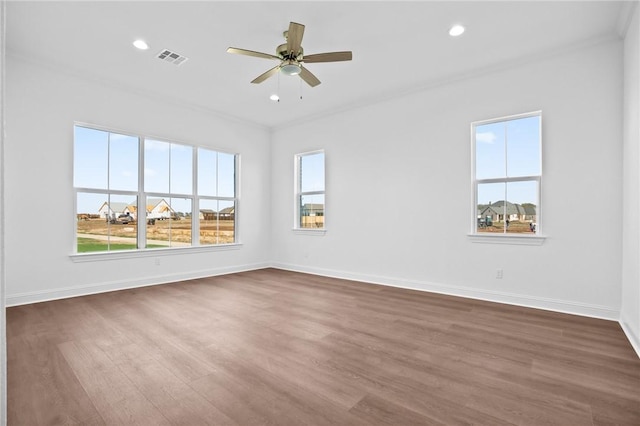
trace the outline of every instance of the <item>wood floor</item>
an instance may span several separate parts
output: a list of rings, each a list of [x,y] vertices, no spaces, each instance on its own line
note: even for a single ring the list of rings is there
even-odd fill
[[[91,424],[196,425],[200,424],[241,425],[385,425],[458,424],[579,425],[640,424],[640,361],[616,322],[594,319],[270,269],[17,307],[7,308],[8,390],[8,425]]]

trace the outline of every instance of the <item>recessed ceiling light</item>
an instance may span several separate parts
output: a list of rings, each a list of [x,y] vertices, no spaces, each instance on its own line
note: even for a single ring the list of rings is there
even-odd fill
[[[464,33],[465,29],[465,27],[461,25],[455,25],[450,28],[449,33],[450,36],[455,37],[459,36]]]
[[[275,102],[278,101],[279,101],[279,96],[276,94],[272,94],[270,97],[271,100]]]
[[[147,50],[149,47],[147,43],[143,40],[139,39],[133,42],[133,45],[137,48],[141,50]]]

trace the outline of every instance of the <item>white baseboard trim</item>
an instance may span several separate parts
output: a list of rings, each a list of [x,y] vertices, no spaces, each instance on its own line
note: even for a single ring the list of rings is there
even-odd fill
[[[525,295],[477,289],[469,287],[395,278],[391,277],[357,273],[275,262],[271,264],[273,268],[330,277],[350,280],[367,283],[443,294],[499,303],[514,305],[608,320],[619,321],[619,311],[608,307]]]
[[[619,321],[635,350],[640,353],[640,341],[627,324],[621,320],[619,311],[605,306],[593,305],[539,297],[477,289],[469,287],[359,273],[276,262],[263,262],[252,264],[238,265],[173,274],[166,274],[133,280],[122,280],[67,287],[9,295],[5,298],[7,307],[107,292],[169,283],[187,280],[254,270],[271,267],[279,269],[350,280],[367,283],[449,295],[565,313],[610,320]]]
[[[269,262],[240,265],[210,269],[205,269],[186,273],[166,274],[133,280],[122,280],[68,287],[9,295],[6,298],[6,306],[8,307],[75,297],[114,291],[170,283],[187,280],[222,275],[266,268],[271,266]]]
[[[640,358],[640,336],[638,336],[630,325],[630,321],[621,313],[620,324],[624,332],[632,346],[639,358]]]
[[[252,264],[238,265],[173,274],[166,274],[133,280],[122,280],[23,293],[7,296],[5,306],[9,307],[107,292],[142,287],[165,284],[193,279],[230,274],[273,267],[272,268],[356,281],[376,285],[380,285],[429,292],[546,310],[615,321],[619,322],[634,350],[640,358],[640,337],[634,331],[627,318],[622,317],[619,311],[608,307],[532,296],[478,289],[468,287],[366,274],[276,262],[262,262]]]

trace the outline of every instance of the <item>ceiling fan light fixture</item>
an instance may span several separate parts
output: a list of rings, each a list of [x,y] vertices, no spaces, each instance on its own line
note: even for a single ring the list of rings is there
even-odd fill
[[[291,76],[297,75],[301,73],[301,68],[300,64],[290,62],[282,66],[281,65],[280,72],[283,74]]]

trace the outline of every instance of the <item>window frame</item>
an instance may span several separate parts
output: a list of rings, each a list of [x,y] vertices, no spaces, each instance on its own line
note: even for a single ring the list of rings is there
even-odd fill
[[[296,233],[311,235],[324,235],[327,229],[326,216],[327,218],[326,197],[326,153],[324,149],[319,149],[315,150],[294,154],[294,222],[293,229]],[[323,190],[307,191],[302,191],[301,185],[302,185],[301,163],[304,156],[323,154]],[[301,197],[307,195],[324,195],[323,216],[323,226],[318,228],[309,228],[301,226]]]
[[[240,248],[239,217],[238,213],[240,196],[239,189],[240,177],[240,154],[217,149],[206,146],[166,139],[134,132],[124,131],[104,126],[81,122],[73,122],[73,164],[75,168],[75,128],[79,127],[138,138],[138,164],[137,191],[129,191],[91,188],[75,186],[75,169],[72,174],[74,231],[72,252],[69,257],[75,262],[166,255],[187,252],[219,251]],[[77,218],[78,212],[78,193],[90,193],[110,195],[120,195],[135,196],[137,201],[137,211],[136,220],[137,232],[135,249],[82,252],[77,252],[78,236]],[[147,140],[179,145],[192,149],[192,194],[154,192],[145,192],[144,184],[145,144]],[[148,197],[153,198],[183,198],[191,200],[191,245],[181,247],[171,246],[156,248],[146,248],[147,238],[146,202]],[[211,151],[234,156],[234,197],[226,197],[198,195],[198,176],[197,159],[199,148]],[[231,201],[234,205],[234,242],[230,243],[210,244],[200,244],[200,220],[193,220],[194,214],[199,218],[199,205],[201,199]],[[139,218],[141,205],[145,216],[144,221]]]
[[[471,219],[469,236],[473,242],[509,244],[541,245],[546,237],[543,235],[542,204],[543,157],[542,110],[528,112],[472,122],[470,126],[471,156]],[[539,174],[511,177],[507,176],[501,177],[494,177],[478,179],[476,175],[477,151],[476,131],[477,127],[485,125],[513,121],[538,116],[538,133],[539,141],[538,146]],[[478,185],[496,183],[504,183],[506,192],[506,185],[517,182],[535,182],[537,187],[536,196],[536,232],[531,234],[508,233],[506,228],[500,233],[490,233],[478,232]],[[508,169],[507,157],[505,155],[505,165]],[[506,202],[502,213],[506,215]],[[505,140],[505,150],[507,145],[507,140]],[[506,195],[503,201],[508,201]]]

